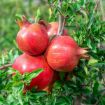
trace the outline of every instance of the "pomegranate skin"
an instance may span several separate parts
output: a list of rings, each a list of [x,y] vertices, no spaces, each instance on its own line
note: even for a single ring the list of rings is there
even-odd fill
[[[34,87],[36,87],[38,91],[39,90],[43,90],[45,88],[52,82],[53,78],[54,72],[49,66],[46,61],[44,57],[42,56],[33,57],[24,53],[25,54],[23,54],[18,57],[17,57],[12,66],[13,68],[17,70],[22,74],[26,73],[27,72],[31,72],[38,69],[42,68],[43,70],[38,76],[32,79],[29,86],[24,86],[28,89],[26,90],[29,90]]]
[[[27,24],[29,25],[24,24],[21,28],[17,35],[16,40],[18,46],[20,50],[21,50],[26,53],[30,55],[38,55],[43,53],[46,49],[48,45],[49,41],[48,35],[44,27],[41,25],[37,23],[35,24]]]
[[[42,90],[49,92],[47,93],[51,93],[52,90],[55,82],[61,80],[59,74],[59,72],[55,71],[54,72],[53,78],[49,85],[45,88]]]
[[[57,22],[53,22],[47,23],[46,21],[42,20],[41,19],[38,23],[43,26],[44,26],[44,27],[47,31],[47,33],[50,39],[54,36],[58,35],[58,33],[59,23]],[[64,29],[62,35],[65,35],[63,36],[68,35],[69,35],[67,29]]]
[[[71,72],[77,65],[79,61],[79,59],[83,56],[85,59],[85,53],[88,51],[85,51],[85,49],[79,47],[77,43],[74,40],[74,39],[69,36],[58,36],[54,38],[49,45],[49,46],[45,54],[46,58],[48,63],[52,68],[53,69],[57,71],[67,72]]]
[[[48,36],[50,37],[54,35],[58,35],[58,31],[59,23],[57,22],[51,22],[50,24],[49,22],[48,29]],[[65,28],[62,35],[68,35],[68,32]]]

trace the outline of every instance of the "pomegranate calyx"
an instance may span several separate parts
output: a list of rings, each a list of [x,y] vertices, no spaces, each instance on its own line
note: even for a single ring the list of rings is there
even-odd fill
[[[38,23],[43,26],[48,30],[49,24],[45,21],[43,20],[39,20]]]
[[[22,19],[23,20],[16,20],[16,22],[20,28],[20,29],[25,26],[26,27],[30,25],[30,23],[23,14]]]
[[[83,58],[89,60],[90,58],[90,56],[86,53],[88,53],[88,49],[90,48],[79,48],[78,51],[78,56],[79,54],[80,58]]]

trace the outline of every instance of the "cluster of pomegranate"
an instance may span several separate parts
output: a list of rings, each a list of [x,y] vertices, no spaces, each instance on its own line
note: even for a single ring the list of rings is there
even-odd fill
[[[26,73],[27,72],[31,72],[36,70],[40,68],[44,69],[43,70],[37,77],[33,78],[28,86],[25,86],[28,91],[34,87],[38,90],[45,90],[49,91],[53,85],[55,81],[59,79],[58,71],[59,72],[72,72],[75,67],[76,67],[78,63],[80,58],[88,58],[87,52],[86,48],[82,48],[78,46],[78,45],[74,40],[73,38],[69,36],[68,31],[65,29],[64,28],[63,34],[59,36],[57,33],[58,33],[58,22],[45,23],[44,21],[40,21],[37,23],[30,23],[24,16],[21,21],[17,21],[18,26],[19,24],[20,29],[17,35],[16,40],[18,46],[21,51],[23,51],[23,54],[16,58],[12,66],[15,70],[17,70],[22,74]],[[54,37],[54,38],[51,37],[55,36]]]

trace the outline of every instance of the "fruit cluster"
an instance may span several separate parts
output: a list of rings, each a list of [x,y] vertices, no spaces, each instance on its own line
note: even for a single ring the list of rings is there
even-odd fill
[[[30,23],[24,16],[21,21],[17,21],[18,26],[19,24],[20,29],[17,35],[16,40],[19,49],[23,51],[23,54],[16,58],[16,59],[14,62],[12,67],[17,70],[22,74],[26,73],[27,72],[31,72],[40,68],[44,69],[43,70],[38,76],[32,79],[29,86],[26,86],[27,90],[30,90],[31,88],[36,87],[37,91],[38,90],[52,89],[50,88],[52,87],[54,82],[59,79],[59,77],[56,71],[61,72],[71,72],[76,67],[78,63],[80,58],[88,58],[87,52],[86,48],[80,48],[73,38],[69,36],[68,31],[65,29],[64,28],[63,34],[59,36],[57,33],[58,33],[58,26],[59,26],[58,22],[55,22],[47,23],[43,21],[39,21],[38,23]]]

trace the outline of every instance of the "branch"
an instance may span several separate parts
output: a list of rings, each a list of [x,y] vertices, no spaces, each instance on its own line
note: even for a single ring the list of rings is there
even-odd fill
[[[77,96],[75,100],[74,101],[73,105],[81,105],[82,103],[81,104],[82,98],[81,96]]]
[[[2,66],[1,65],[0,70],[5,69],[12,66],[12,64],[6,64]]]
[[[97,11],[99,8],[100,0],[94,0],[95,4],[94,11]]]
[[[94,0],[94,1],[96,4],[94,10],[95,11],[99,10],[100,11],[101,11],[102,16],[102,20],[105,21],[105,12],[104,14],[105,10],[104,12],[103,1],[101,0]]]
[[[65,21],[65,17],[61,14],[59,12],[59,24],[58,31],[58,35],[62,35],[64,28]],[[61,10],[62,4],[62,0],[58,0],[59,4],[58,6]]]
[[[102,18],[104,22],[105,20],[105,13],[103,5],[102,0],[100,0],[100,9],[102,13]]]

